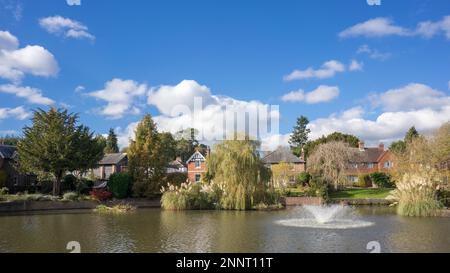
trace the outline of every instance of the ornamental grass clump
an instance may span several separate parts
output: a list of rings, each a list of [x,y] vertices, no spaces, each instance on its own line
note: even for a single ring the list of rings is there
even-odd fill
[[[169,210],[186,210],[193,209],[191,210],[204,209],[214,209],[218,208],[219,199],[221,194],[219,190],[216,185],[212,184],[207,185],[202,183],[183,183],[179,186],[168,184],[167,183],[167,187],[162,186],[161,190],[162,196],[161,200],[161,204],[162,208]]]
[[[420,217],[435,216],[439,214],[439,210],[443,207],[437,199],[436,191],[437,189],[436,183],[431,179],[427,173],[422,173],[420,174],[405,174],[402,180],[397,183],[397,190],[393,194],[398,201],[397,211],[399,215],[408,216]]]

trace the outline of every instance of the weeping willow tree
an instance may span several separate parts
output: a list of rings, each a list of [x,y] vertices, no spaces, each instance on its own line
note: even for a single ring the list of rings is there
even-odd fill
[[[223,192],[220,202],[223,209],[245,210],[251,209],[255,205],[264,201],[267,186],[270,179],[270,170],[266,168],[256,153],[257,142],[249,140],[226,140],[221,143],[216,145],[213,152],[208,156],[207,163],[207,170],[206,179],[218,184],[222,188]]]

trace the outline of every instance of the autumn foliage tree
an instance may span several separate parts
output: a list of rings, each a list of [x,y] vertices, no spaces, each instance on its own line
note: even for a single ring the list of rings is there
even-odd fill
[[[135,138],[131,141],[128,149],[129,167],[129,171],[134,181],[133,188],[133,194],[136,196],[142,196],[149,197],[151,196],[160,190],[161,183],[165,174],[165,167],[169,159],[167,156],[166,149],[163,145],[161,134],[157,132],[157,127],[150,114],[146,114],[137,126],[135,133]]]

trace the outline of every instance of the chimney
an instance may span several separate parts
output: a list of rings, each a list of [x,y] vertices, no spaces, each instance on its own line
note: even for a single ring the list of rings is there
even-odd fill
[[[360,151],[364,151],[365,150],[364,143],[365,142],[361,141],[358,143],[358,147]]]
[[[385,147],[383,143],[380,143],[379,146],[378,145],[380,151],[384,151],[385,149]]]
[[[206,151],[206,157],[208,157],[210,153],[210,148],[211,147],[207,146]]]

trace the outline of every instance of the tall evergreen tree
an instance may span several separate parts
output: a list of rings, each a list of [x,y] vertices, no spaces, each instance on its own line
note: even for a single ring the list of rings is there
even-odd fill
[[[109,131],[108,138],[107,136],[106,142],[105,153],[118,153],[119,151],[117,135],[115,134],[114,129],[111,128]]]
[[[135,140],[131,141],[128,149],[129,167],[129,171],[134,180],[133,193],[136,196],[144,196],[149,197],[159,191],[161,185],[160,184],[165,174],[165,167],[169,159],[167,158],[162,145],[161,137],[157,130],[157,127],[151,116],[147,113],[138,125],[135,132]]]
[[[98,162],[103,156],[104,144],[90,132],[89,128],[82,125],[77,125],[78,119],[78,114],[70,114],[65,110],[61,110],[52,108],[47,112],[40,109],[35,111],[32,119],[33,123],[31,127],[25,127],[23,131],[24,138],[18,142],[19,167],[25,171],[37,173],[48,173],[54,175],[53,192],[54,195],[59,195],[61,180],[66,173],[70,171],[85,171],[96,166]]]
[[[404,138],[405,143],[409,143],[414,139],[420,136],[418,132],[414,126],[410,128],[407,132],[405,136],[405,140]]]
[[[289,145],[290,144],[294,154],[297,156],[301,156],[302,150],[306,144],[308,140],[308,135],[310,134],[311,130],[306,127],[309,123],[309,122],[308,118],[304,116],[299,116],[301,117],[297,118],[297,122],[295,126],[289,141]]]

